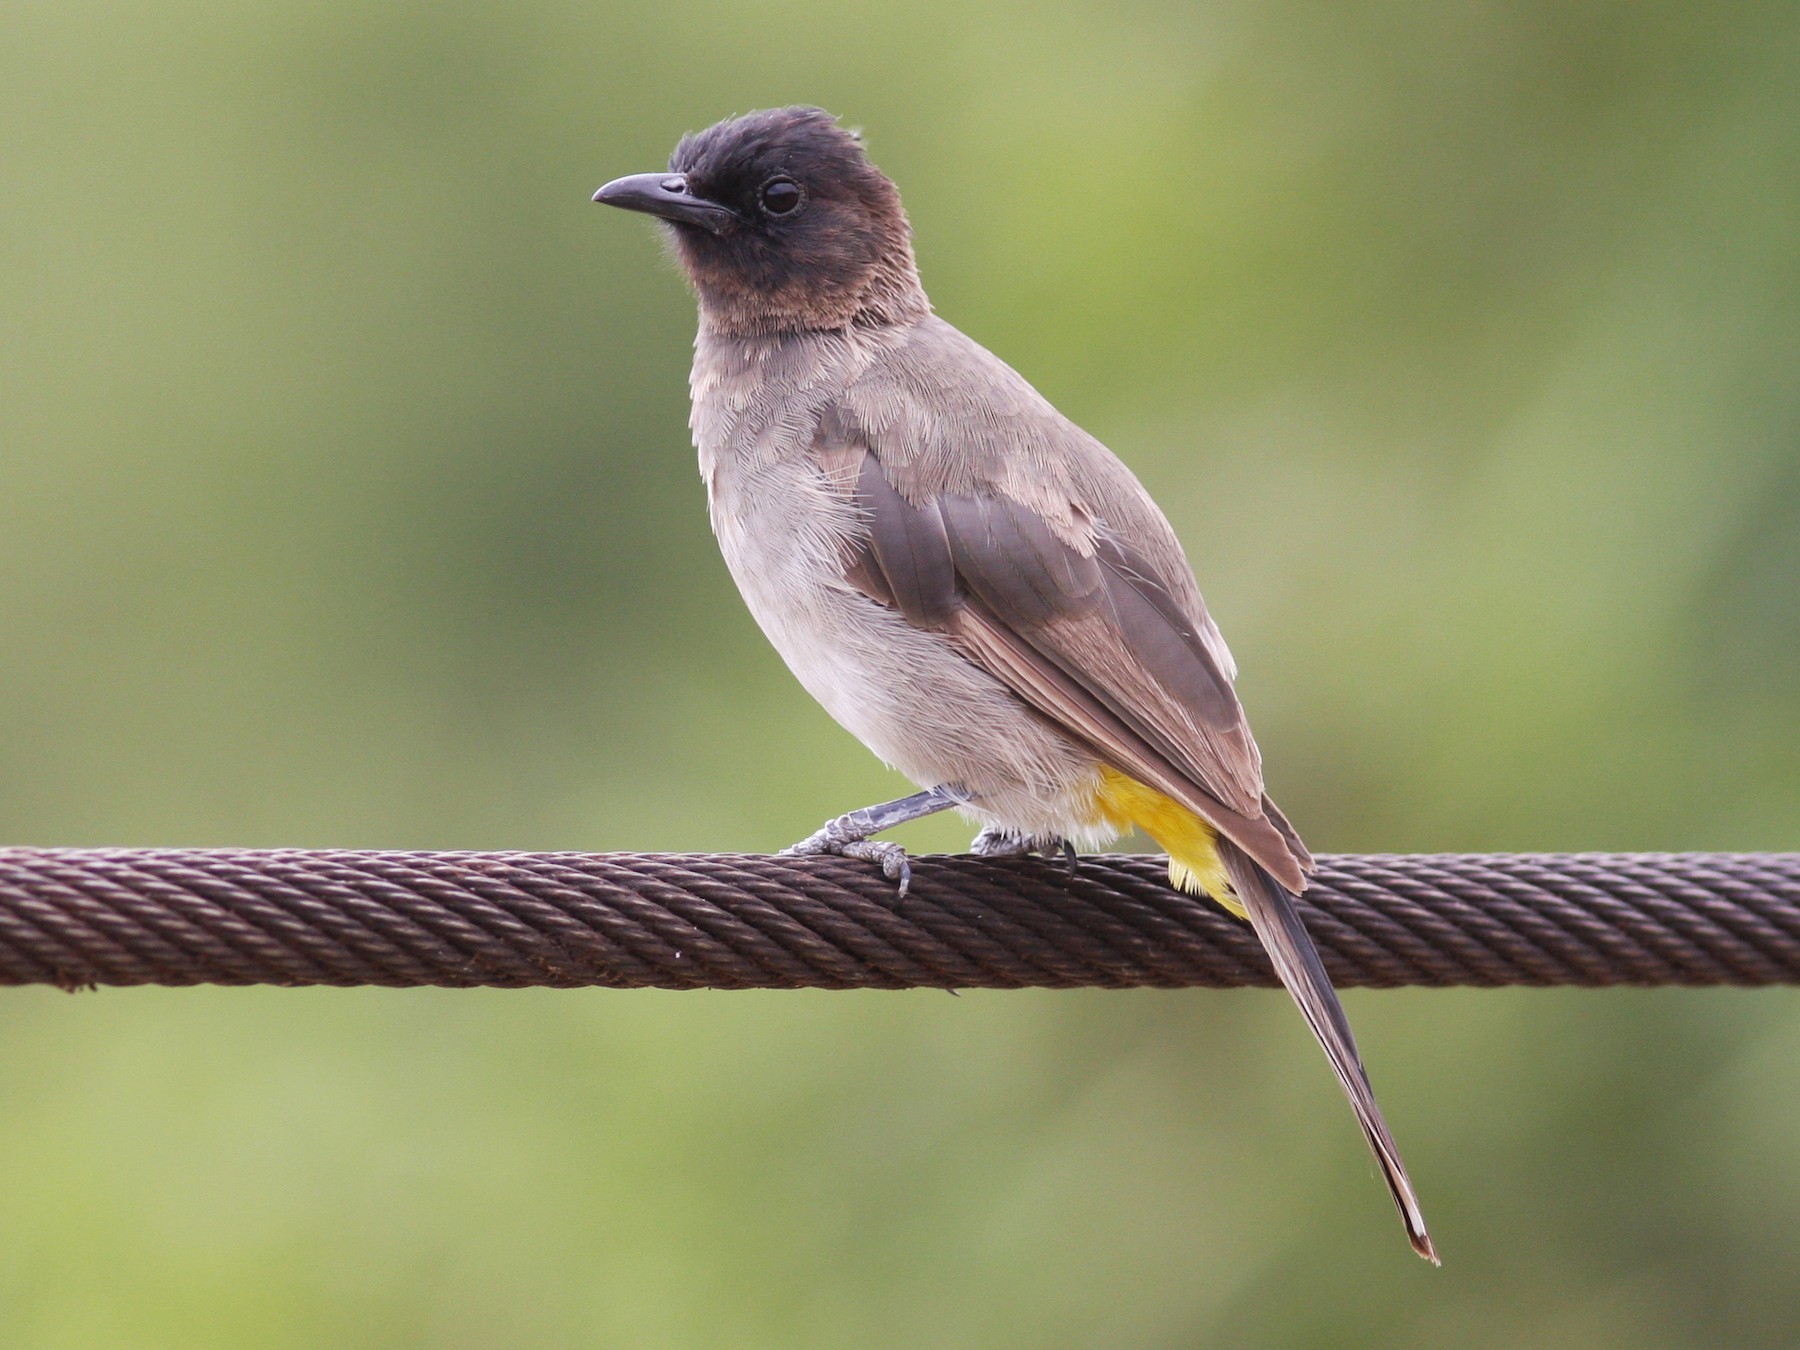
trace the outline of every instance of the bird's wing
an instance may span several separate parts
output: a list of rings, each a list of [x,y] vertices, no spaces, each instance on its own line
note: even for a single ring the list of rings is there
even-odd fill
[[[883,462],[881,438],[832,409],[823,417],[815,452],[855,498],[867,528],[852,543],[845,573],[855,586],[918,626],[944,631],[966,655],[1030,706],[1125,773],[1177,799],[1219,829],[1294,891],[1303,890],[1310,859],[1263,793],[1259,755],[1228,675],[1203,625],[1141,554],[1071,500],[1046,506],[1040,477],[1030,505],[998,483],[909,495],[896,486]]]
[[[1125,468],[1051,409],[1002,364],[963,338],[947,360],[901,367],[857,406],[827,408],[813,450],[835,483],[855,498],[862,528],[846,541],[848,581],[919,627],[938,630],[1033,709],[1122,771],[1186,805],[1221,832],[1220,856],[1246,914],[1337,1073],[1420,1255],[1437,1261],[1410,1182],[1373,1094],[1341,1006],[1289,894],[1303,891],[1312,860],[1263,790],[1259,757],[1231,683],[1229,660],[1167,523]],[[945,452],[959,434],[974,441],[961,456]]]

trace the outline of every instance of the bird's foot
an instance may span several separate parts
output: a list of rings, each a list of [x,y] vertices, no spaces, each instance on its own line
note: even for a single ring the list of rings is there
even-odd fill
[[[910,886],[911,872],[909,860],[904,847],[899,844],[868,839],[868,821],[865,812],[851,812],[829,821],[815,833],[781,851],[777,856],[813,856],[825,854],[877,863],[887,879],[898,882],[896,900],[904,898]]]
[[[1075,875],[1078,864],[1078,855],[1072,843],[1067,839],[1053,835],[1030,836],[989,827],[982,830],[971,843],[970,852],[981,857],[1021,857],[1035,852],[1047,858],[1063,857],[1071,877]]]
[[[812,835],[781,851],[780,856],[812,856],[827,854],[877,863],[887,878],[898,883],[896,901],[904,898],[910,886],[911,870],[906,850],[899,844],[871,840],[871,835],[967,802],[970,795],[955,785],[940,785],[902,799],[846,813],[830,821]]]

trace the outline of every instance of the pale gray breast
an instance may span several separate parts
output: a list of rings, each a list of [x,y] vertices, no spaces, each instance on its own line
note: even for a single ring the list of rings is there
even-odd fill
[[[922,784],[954,782],[1004,795],[1012,806],[1006,821],[1052,832],[1069,825],[1062,798],[1093,773],[1093,760],[1033,718],[1004,686],[956,652],[941,634],[919,630],[890,608],[874,603],[846,579],[845,566],[868,528],[856,505],[855,485],[815,452],[819,416],[897,337],[891,333],[864,347],[838,336],[750,342],[701,339],[695,361],[693,426],[720,550],[752,614],[800,682],[829,713],[882,758]]]

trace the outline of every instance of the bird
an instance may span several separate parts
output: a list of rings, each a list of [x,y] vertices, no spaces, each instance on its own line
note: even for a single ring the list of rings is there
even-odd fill
[[[1265,790],[1261,756],[1234,687],[1236,667],[1169,521],[1121,459],[1061,414],[1016,371],[933,312],[920,279],[901,195],[853,132],[820,107],[792,106],[734,116],[681,138],[664,173],[635,173],[604,184],[593,201],[659,218],[698,302],[689,420],[717,543],[751,613],[804,688],[867,747],[922,788],[914,796],[842,814],[785,852],[841,855],[878,865],[904,898],[912,871],[903,847],[872,837],[908,820],[951,809],[976,823],[975,855],[1075,855],[1138,827],[1168,853],[1170,882],[1248,922],[1331,1063],[1418,1255],[1439,1263],[1408,1173],[1377,1103],[1347,1018],[1295,904],[1315,864]]]

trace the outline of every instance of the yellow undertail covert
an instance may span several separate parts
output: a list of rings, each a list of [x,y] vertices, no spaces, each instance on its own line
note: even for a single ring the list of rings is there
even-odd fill
[[[1191,810],[1162,792],[1104,765],[1095,806],[1100,819],[1119,830],[1137,826],[1169,855],[1169,871],[1172,884],[1191,893],[1207,895],[1241,918],[1247,917],[1228,880],[1217,848],[1215,830]]]

